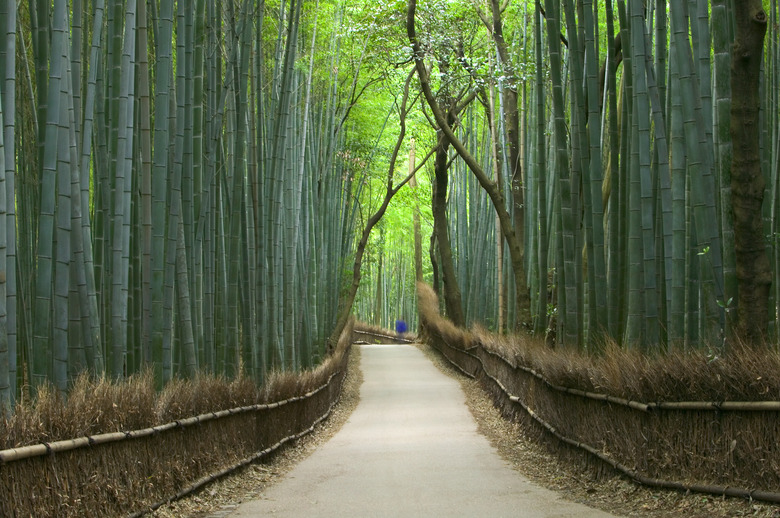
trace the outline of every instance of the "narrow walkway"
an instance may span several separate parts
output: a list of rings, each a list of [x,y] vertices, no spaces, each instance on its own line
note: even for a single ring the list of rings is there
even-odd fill
[[[564,517],[593,518],[611,515],[563,500],[555,493],[532,484],[509,466],[477,431],[476,423],[465,405],[465,397],[457,382],[438,371],[416,347],[404,345],[362,345],[361,364],[365,381],[361,388],[361,402],[342,429],[328,442],[297,466],[283,479],[262,493],[258,499],[243,504],[228,516],[232,518],[273,515],[288,517],[482,517]]]

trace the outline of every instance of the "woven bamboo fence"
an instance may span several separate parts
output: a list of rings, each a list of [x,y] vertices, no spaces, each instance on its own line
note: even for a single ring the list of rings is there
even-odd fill
[[[138,516],[195,490],[223,475],[249,463],[263,459],[284,445],[312,431],[316,425],[327,417],[338,400],[346,371],[351,332],[349,327],[343,335],[337,350],[315,374],[317,386],[311,389],[300,383],[298,393],[286,399],[205,414],[146,429],[97,435],[0,451],[0,517],[73,517]]]
[[[552,384],[541,374],[479,341],[469,332],[455,329],[443,318],[421,313],[421,336],[457,369],[468,376],[480,379],[506,416],[526,424],[562,454],[573,457],[599,472],[615,470],[641,484],[653,487],[780,502],[780,401],[701,401],[641,402]]]

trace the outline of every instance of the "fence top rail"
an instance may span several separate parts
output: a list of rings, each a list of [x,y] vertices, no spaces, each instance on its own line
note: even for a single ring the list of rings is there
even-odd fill
[[[548,380],[540,373],[529,367],[514,364],[498,352],[485,347],[480,343],[480,349],[491,355],[496,357],[515,369],[523,371],[539,379],[552,389],[561,392],[574,394],[585,398],[613,403],[625,406],[645,412],[657,410],[698,411],[726,411],[775,412],[780,411],[780,401],[672,401],[640,402],[601,393],[590,392],[554,384]]]

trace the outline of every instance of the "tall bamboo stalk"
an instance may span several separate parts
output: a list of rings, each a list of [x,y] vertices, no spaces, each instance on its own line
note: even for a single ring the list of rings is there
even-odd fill
[[[16,112],[15,108],[16,88],[15,82],[16,68],[16,25],[17,11],[15,2],[8,2],[0,6],[0,16],[5,21],[3,33],[5,37],[0,45],[0,113],[2,132],[2,173],[0,173],[0,224],[0,307],[0,361],[0,405],[13,406],[16,397],[17,385],[16,298],[15,239],[16,226],[14,216],[15,139],[16,129],[15,122]]]

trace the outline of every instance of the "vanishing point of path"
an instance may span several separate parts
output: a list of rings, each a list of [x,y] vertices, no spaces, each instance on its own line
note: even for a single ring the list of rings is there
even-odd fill
[[[406,345],[363,345],[361,353],[361,366],[364,378],[358,406],[339,432],[278,482],[265,490],[257,500],[246,502],[229,514],[229,518],[274,516],[293,517],[504,517],[594,518],[612,515],[564,500],[554,492],[536,486],[510,467],[477,431],[477,426],[465,403],[465,397],[458,383],[442,373],[415,347]]]

